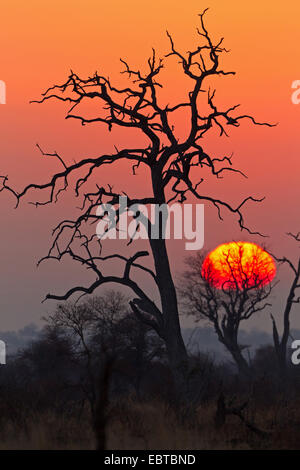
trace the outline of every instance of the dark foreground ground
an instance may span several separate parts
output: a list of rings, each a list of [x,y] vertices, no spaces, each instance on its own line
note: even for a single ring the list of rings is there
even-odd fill
[[[264,405],[260,407],[248,405],[243,415],[247,423],[255,424],[255,432],[237,416],[232,415],[227,417],[224,425],[216,426],[215,420],[216,406],[209,404],[197,407],[193,414],[183,413],[179,416],[167,405],[158,401],[137,402],[133,398],[111,404],[108,412],[107,437],[107,448],[122,450],[150,449],[163,450],[208,449],[300,449],[300,399],[291,403],[284,400],[278,401],[269,406]],[[89,412],[81,410],[81,417],[77,414],[48,412],[41,414],[30,414],[20,423],[15,423],[11,421],[2,422],[0,449],[95,449],[95,439],[90,423]]]

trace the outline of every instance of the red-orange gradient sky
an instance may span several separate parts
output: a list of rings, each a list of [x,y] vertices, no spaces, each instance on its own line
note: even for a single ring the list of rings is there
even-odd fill
[[[236,0],[187,1],[153,0],[149,2],[112,0],[61,1],[13,0],[1,4],[0,57],[0,79],[7,83],[7,105],[0,105],[0,174],[8,174],[10,182],[20,188],[29,181],[44,181],[57,167],[56,162],[42,159],[35,145],[37,141],[45,150],[57,150],[68,162],[86,155],[94,156],[113,150],[113,144],[132,144],[138,136],[116,131],[108,135],[105,127],[97,125],[82,127],[78,122],[64,121],[66,108],[63,103],[29,104],[30,100],[38,97],[50,85],[63,82],[71,69],[84,76],[97,70],[118,83],[122,67],[119,58],[125,58],[133,65],[143,68],[153,45],[161,56],[168,52],[167,28],[182,51],[190,50],[197,42],[198,13],[208,6],[207,25],[214,38],[225,37],[224,45],[232,51],[223,57],[223,69],[236,71],[236,76],[217,79],[212,83],[217,89],[217,101],[221,106],[242,103],[242,111],[254,115],[257,119],[280,123],[274,129],[255,127],[245,121],[239,129],[232,129],[230,138],[217,138],[215,133],[202,146],[219,157],[234,152],[235,165],[250,177],[247,181],[236,175],[204,186],[208,194],[217,196],[235,204],[248,195],[267,196],[263,204],[248,207],[245,213],[250,226],[270,235],[266,243],[271,250],[292,255],[293,244],[284,236],[286,231],[299,231],[300,107],[291,103],[292,81],[300,79],[299,28],[300,5],[298,1],[279,2],[255,0],[246,4]],[[82,271],[49,263],[36,270],[35,263],[45,252],[49,244],[50,228],[58,222],[68,201],[57,206],[38,209],[22,204],[18,211],[13,210],[14,200],[8,195],[0,194],[1,227],[0,262],[0,330],[21,326],[31,321],[37,321],[46,310],[50,312],[54,304],[39,305],[45,294],[86,280]],[[232,217],[228,216],[222,224],[217,221],[216,212],[206,206],[205,247],[209,251],[222,242],[242,237]],[[186,83],[175,62],[171,59],[169,71],[164,72],[165,92],[171,103],[183,98]],[[139,193],[145,186],[145,175],[124,179],[124,168],[116,168],[109,181],[122,189],[134,188]],[[184,253],[179,254],[174,243],[170,248],[174,273],[181,269]],[[247,236],[247,240],[261,243],[260,238]],[[268,323],[261,319],[253,326],[260,327]]]

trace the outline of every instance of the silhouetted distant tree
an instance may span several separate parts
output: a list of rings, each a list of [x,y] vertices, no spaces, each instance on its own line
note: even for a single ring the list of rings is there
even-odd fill
[[[72,339],[73,345],[73,358],[77,364],[83,365],[82,372],[80,378],[80,386],[89,402],[93,415],[97,398],[97,388],[99,369],[104,351],[108,354],[108,348],[110,348],[110,357],[116,356],[116,347],[118,339],[114,333],[114,326],[126,312],[128,308],[125,297],[120,292],[109,291],[100,297],[89,299],[88,301],[79,303],[69,302],[62,303],[58,305],[56,311],[46,319],[49,329],[59,329],[64,332],[65,336]],[[93,340],[97,335],[97,349],[93,348]]]
[[[72,356],[75,364],[79,365],[80,377],[79,384],[90,405],[93,416],[97,400],[99,377],[103,365],[107,362],[113,363],[112,380],[112,385],[120,394],[129,383],[134,386],[136,392],[139,393],[141,381],[153,359],[161,358],[164,354],[162,341],[150,327],[142,323],[129,312],[127,299],[121,292],[109,290],[101,296],[96,296],[80,303],[68,302],[59,304],[55,312],[47,318],[48,329],[59,330],[73,343],[73,351]]]
[[[216,286],[213,269],[208,266],[204,273],[203,266],[205,256],[199,253],[190,257],[186,261],[188,268],[182,275],[181,292],[185,314],[191,315],[198,321],[206,319],[212,324],[219,340],[230,353],[241,374],[248,377],[250,373],[249,364],[242,352],[245,346],[239,344],[238,337],[239,329],[242,322],[247,320],[253,315],[264,310],[270,304],[265,301],[269,296],[272,288],[271,284],[265,284],[266,280],[264,277],[256,276],[255,273],[264,262],[263,258],[259,259],[259,253],[252,261],[254,269],[245,270],[242,264],[243,252],[242,244],[237,250],[227,251],[223,256],[223,264],[228,267],[231,274],[231,280],[223,283],[222,286]]]

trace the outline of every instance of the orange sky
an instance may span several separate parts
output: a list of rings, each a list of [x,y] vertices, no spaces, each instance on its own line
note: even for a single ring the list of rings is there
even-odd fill
[[[0,56],[0,79],[7,83],[7,105],[0,105],[0,140],[1,174],[9,174],[11,182],[20,187],[32,180],[43,181],[57,168],[55,163],[41,158],[35,146],[36,141],[48,151],[58,150],[69,162],[84,155],[95,155],[112,150],[114,144],[130,143],[139,137],[115,131],[107,135],[106,128],[99,126],[82,127],[79,123],[64,120],[65,106],[61,103],[29,104],[29,100],[39,97],[40,92],[56,82],[63,82],[71,69],[84,76],[97,70],[119,82],[120,57],[127,59],[133,65],[143,67],[153,45],[161,56],[168,51],[168,43],[165,33],[166,28],[171,32],[178,48],[184,51],[193,48],[197,40],[195,28],[198,24],[197,13],[210,6],[206,24],[215,38],[225,36],[225,46],[232,51],[224,57],[224,69],[237,71],[236,76],[215,80],[218,102],[222,105],[242,103],[242,110],[262,120],[280,123],[276,129],[254,127],[246,122],[239,129],[232,131],[230,139],[211,137],[203,147],[218,156],[234,152],[236,165],[249,175],[246,181],[235,175],[206,188],[210,193],[235,203],[250,194],[268,197],[262,205],[249,207],[247,212],[249,224],[271,236],[269,245],[280,252],[285,248],[290,251],[291,244],[285,241],[284,232],[300,230],[298,215],[300,159],[299,154],[300,107],[291,103],[291,82],[300,78],[300,31],[299,26],[300,4],[296,1],[279,2],[255,0],[250,2],[212,0],[208,2],[197,1],[177,2],[166,0],[146,2],[136,1],[62,1],[13,0],[1,5]],[[39,318],[42,311],[39,301],[49,291],[53,291],[70,271],[50,264],[36,272],[33,260],[43,255],[49,243],[49,230],[57,221],[57,215],[64,207],[35,210],[24,205],[16,212],[12,211],[13,201],[10,196],[1,195],[0,212],[3,226],[0,253],[3,261],[0,305],[4,327],[14,327]],[[215,212],[207,208],[206,231],[207,250],[239,234],[230,217],[221,226],[216,222]],[[184,98],[182,77],[174,61],[170,61],[170,71],[165,73],[166,90],[171,102]],[[143,176],[134,179],[130,174],[125,182],[123,169],[113,174],[113,182],[141,190],[144,186]],[[180,263],[177,258],[173,258],[174,270]]]

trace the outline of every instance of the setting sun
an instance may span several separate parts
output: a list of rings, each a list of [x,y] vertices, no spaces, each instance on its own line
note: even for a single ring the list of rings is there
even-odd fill
[[[214,287],[222,289],[234,289],[259,288],[271,282],[275,276],[276,272],[276,267],[272,256],[255,243],[245,242],[240,241],[238,242],[232,242],[220,245],[208,254],[203,263],[202,268],[202,276]]]

